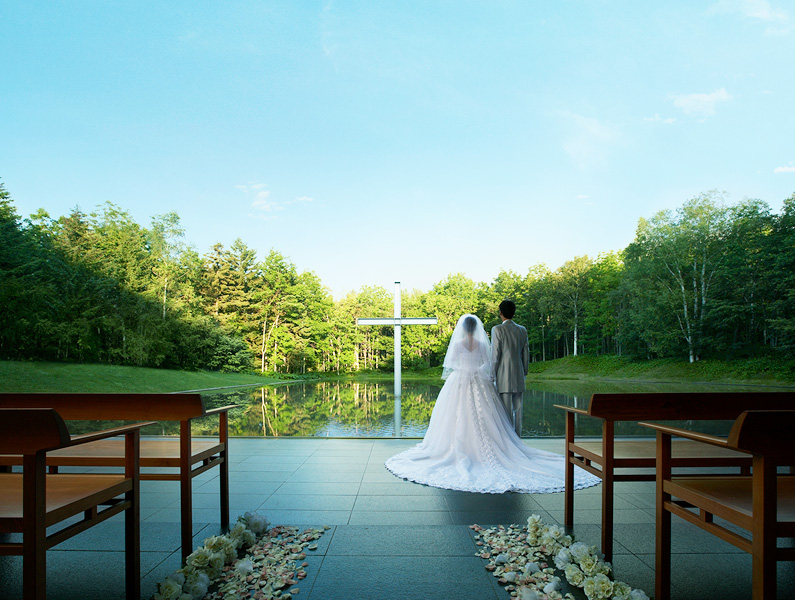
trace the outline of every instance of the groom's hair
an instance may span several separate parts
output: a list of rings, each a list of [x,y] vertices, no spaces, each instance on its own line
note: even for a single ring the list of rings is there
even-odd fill
[[[500,313],[507,319],[512,319],[515,313],[516,307],[514,302],[510,300],[506,299],[500,303],[499,308]]]

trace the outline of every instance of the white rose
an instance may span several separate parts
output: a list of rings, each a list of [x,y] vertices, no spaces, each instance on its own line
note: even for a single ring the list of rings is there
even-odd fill
[[[189,595],[192,600],[201,600],[207,593],[208,589],[208,585],[198,581],[194,583],[186,585],[186,591]]]
[[[599,569],[598,560],[594,557],[589,555],[584,557],[580,561],[580,566],[584,573],[589,576],[592,576],[600,572]]]
[[[524,575],[533,575],[533,574],[541,571],[539,564],[536,562],[530,562],[525,565],[524,570]]]
[[[178,600],[182,592],[182,585],[175,580],[169,577],[159,584],[159,588],[158,593],[154,595],[155,600]]]
[[[539,600],[538,592],[528,587],[522,586],[517,589],[517,598],[520,600]]]
[[[211,551],[206,548],[200,548],[189,555],[186,560],[186,564],[198,570],[204,570],[208,567],[211,554]]]
[[[211,554],[209,558],[209,564],[210,570],[220,572],[226,563],[226,557],[222,552],[217,552]]]
[[[631,588],[629,585],[624,582],[620,581],[614,581],[613,584],[613,600],[630,600]]]
[[[540,516],[534,514],[529,517],[527,521],[527,526],[528,530],[538,530],[542,522]]]
[[[611,563],[605,561],[600,559],[597,565],[598,572],[606,575],[610,575],[612,568]]]
[[[583,583],[582,587],[584,592],[589,600],[596,597],[596,591],[595,582],[593,577],[586,577]]]
[[[204,598],[207,593],[210,582],[210,578],[205,572],[195,571],[188,576],[183,588],[190,596],[192,600]]]
[[[227,537],[221,536],[213,536],[205,540],[205,545],[211,552],[223,555],[225,562],[231,562],[237,557],[237,549],[235,543]]]
[[[557,568],[562,570],[566,568],[567,565],[571,563],[571,554],[567,548],[562,548],[556,555],[554,559],[555,564]]]
[[[576,542],[570,546],[569,551],[572,557],[579,563],[584,557],[591,555],[591,551],[590,547],[582,542]]]
[[[568,582],[577,587],[582,587],[583,583],[585,579],[585,575],[577,565],[569,563],[564,569],[564,573]]]
[[[558,580],[553,580],[546,585],[543,589],[545,594],[549,595],[558,590],[560,585]]]
[[[553,524],[548,527],[546,534],[554,539],[558,539],[564,536],[564,531],[558,524]]]
[[[613,589],[613,582],[605,575],[601,573],[594,576],[594,584],[597,598],[607,599],[611,597]]]
[[[253,572],[253,563],[251,559],[247,558],[239,561],[236,565],[235,570],[240,573],[246,575],[244,574],[249,574]]]
[[[632,600],[649,600],[649,598],[645,593],[644,591],[637,589],[631,591],[630,598]]]
[[[244,520],[248,528],[255,534],[259,534],[264,532],[270,524],[268,520],[263,516],[250,512],[246,512],[243,517]]]

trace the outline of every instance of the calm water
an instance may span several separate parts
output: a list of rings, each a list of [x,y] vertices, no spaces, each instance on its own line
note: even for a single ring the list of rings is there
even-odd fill
[[[426,431],[435,400],[441,387],[441,380],[425,381],[403,381],[402,392],[398,402],[395,395],[392,381],[354,381],[347,380],[284,384],[259,388],[245,388],[223,393],[208,394],[203,397],[208,408],[233,404],[241,405],[230,411],[230,435],[275,437],[288,436],[370,437],[422,437]],[[697,384],[603,383],[583,383],[565,380],[556,382],[529,382],[524,397],[523,436],[562,436],[564,432],[564,412],[553,406],[559,404],[587,407],[591,395],[596,392],[760,391],[774,388]],[[616,424],[617,435],[649,435],[648,430],[631,423]],[[578,424],[578,433],[582,435],[600,435],[599,425],[589,419]],[[194,421],[194,434],[213,434],[215,419],[210,418],[204,423]],[[727,423],[708,422],[699,427],[705,432],[724,433],[728,431]],[[159,426],[159,433],[172,433],[167,424]]]

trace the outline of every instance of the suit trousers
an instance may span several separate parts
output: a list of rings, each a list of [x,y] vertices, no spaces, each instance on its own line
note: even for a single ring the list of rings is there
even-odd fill
[[[510,420],[513,425],[517,435],[521,437],[523,400],[523,392],[508,392],[499,394],[503,405]]]

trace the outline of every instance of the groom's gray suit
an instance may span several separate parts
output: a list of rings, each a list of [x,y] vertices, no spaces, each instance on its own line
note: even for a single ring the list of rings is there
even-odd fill
[[[512,422],[517,434],[521,436],[523,392],[525,388],[525,377],[528,371],[529,355],[527,332],[524,327],[515,323],[510,319],[506,319],[499,325],[492,328],[491,333],[492,346],[493,376],[499,394],[509,418]]]

